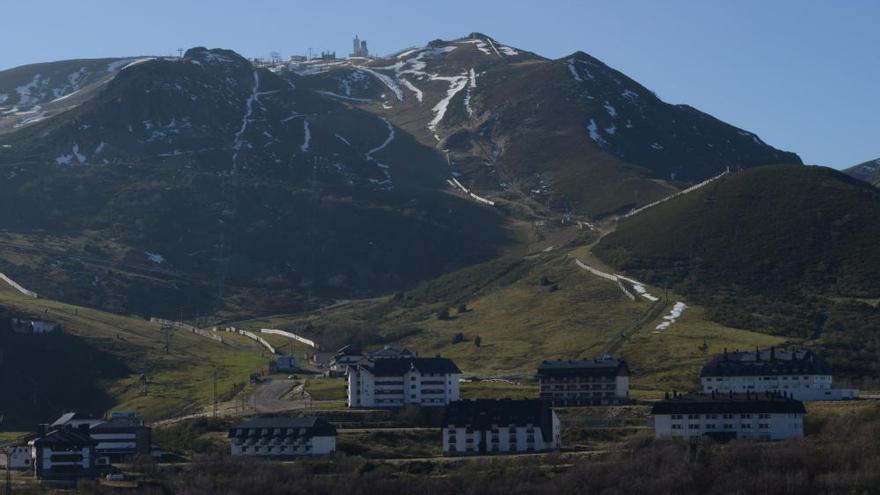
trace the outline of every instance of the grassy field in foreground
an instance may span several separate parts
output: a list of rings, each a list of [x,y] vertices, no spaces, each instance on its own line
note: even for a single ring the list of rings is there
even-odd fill
[[[267,366],[267,360],[251,349],[237,350],[184,331],[173,331],[169,340],[169,352],[164,351],[165,337],[159,327],[140,318],[114,314],[46,299],[33,299],[20,294],[4,283],[0,283],[0,304],[14,315],[27,316],[59,323],[65,333],[81,338],[93,347],[121,362],[127,370],[124,376],[99,385],[113,398],[113,409],[138,411],[148,419],[157,419],[196,409],[211,400],[213,392],[213,380],[216,375],[217,391],[220,397],[231,394],[238,384],[246,383],[250,373]],[[52,383],[39,384],[43,393],[51,393]],[[143,395],[142,374],[147,376],[147,396]],[[32,421],[45,420],[50,418],[39,418]]]

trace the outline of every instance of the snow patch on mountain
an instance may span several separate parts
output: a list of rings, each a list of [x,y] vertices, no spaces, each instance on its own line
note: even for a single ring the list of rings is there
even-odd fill
[[[357,68],[375,77],[392,91],[395,95],[399,101],[403,101],[403,93],[400,87],[395,80],[387,75],[378,72],[378,71],[362,66]]]
[[[307,119],[303,119],[303,125],[304,139],[303,143],[300,147],[302,152],[307,152],[310,150],[311,138],[311,133],[309,121]]]
[[[138,59],[135,60],[130,62],[126,65],[121,68],[119,72],[121,72],[134,66],[153,60],[155,60],[155,57],[147,57]]]
[[[490,49],[488,45],[484,40],[480,39],[468,39],[464,40],[460,40],[455,43],[462,44],[474,44],[479,51],[486,55],[492,55],[492,51]]]
[[[676,302],[669,314],[663,317],[664,321],[656,326],[656,330],[660,331],[668,329],[669,327],[679,319],[687,307],[686,303],[680,302]]]
[[[55,159],[56,164],[61,165],[69,165],[73,163],[74,159],[81,164],[84,164],[86,161],[86,156],[80,153],[80,149],[78,144],[74,144],[72,147],[72,153],[68,154],[63,154],[59,156]]]
[[[246,142],[243,137],[252,116],[254,103],[258,101],[259,77],[258,71],[253,70],[253,84],[251,93],[245,103],[245,110],[240,128],[234,137],[233,149],[235,150],[232,159],[233,172],[237,171],[238,167],[238,158],[241,148]]]
[[[599,128],[594,119],[590,119],[589,123],[587,127],[588,131],[591,138],[595,143],[601,146],[607,145],[607,141],[603,138],[599,132]]]
[[[421,103],[423,100],[423,92],[413,84],[409,80],[404,78],[399,78],[401,83],[415,94],[417,100]]]
[[[144,254],[148,260],[152,262],[157,264],[161,264],[165,262],[165,258],[161,255],[157,253],[153,253],[148,251],[144,251]]]
[[[604,106],[604,107],[609,115],[613,118],[617,116],[617,113],[615,107],[614,107],[607,102],[606,102]]]
[[[498,48],[501,52],[508,56],[515,56],[519,54],[519,52],[515,49],[511,47],[503,45],[499,45]]]
[[[42,75],[38,73],[34,75],[33,79],[29,83],[17,87],[16,91],[19,95],[18,107],[27,107],[39,102],[39,94],[34,95],[35,90],[37,90],[48,81],[44,80]]]
[[[436,134],[437,127],[443,119],[447,111],[450,101],[462,90],[468,85],[469,79],[468,73],[462,74],[464,75],[447,77],[435,76],[431,80],[443,80],[449,82],[449,88],[445,97],[438,102],[433,108],[434,118],[429,122],[428,127],[431,131],[435,133],[435,137],[439,142],[439,138]]]

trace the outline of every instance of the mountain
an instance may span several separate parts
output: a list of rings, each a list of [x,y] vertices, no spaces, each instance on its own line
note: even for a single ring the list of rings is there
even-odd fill
[[[875,358],[880,352],[880,320],[875,307],[880,298],[880,262],[875,254],[880,232],[880,190],[837,171],[819,167],[771,166],[739,171],[695,191],[664,202],[621,222],[616,231],[603,238],[593,251],[606,262],[648,282],[680,292],[708,308],[711,319],[735,327],[804,338],[822,338],[829,345],[848,356],[837,361],[845,368],[876,369]]]
[[[724,170],[778,162],[801,163],[796,155],[776,150],[753,135],[686,106],[665,104],[643,86],[582,52],[553,61],[477,33],[451,41],[436,40],[383,59],[320,60],[256,66],[231,50],[193,48],[181,58],[143,57],[39,64],[0,72],[0,90],[5,95],[0,136],[0,269],[35,291],[80,304],[145,314],[263,313],[297,309],[339,298],[365,297],[400,290],[458,268],[482,262],[517,244],[518,222],[542,222],[563,213],[588,221],[614,216],[665,197]]]
[[[880,159],[878,159],[863,163],[847,169],[843,171],[853,177],[865,181],[874,185],[880,187]]]
[[[427,145],[434,145],[448,153],[453,170],[465,185],[501,199],[522,197],[595,218],[652,202],[674,191],[679,184],[703,180],[726,169],[774,163],[801,163],[797,155],[776,150],[748,131],[735,128],[689,106],[667,104],[643,86],[582,51],[554,61],[500,43],[478,32],[452,41],[435,40],[424,47],[406,50],[387,60],[366,61],[358,59],[292,65],[279,73],[297,84],[316,89],[329,98],[342,100],[387,117]]]
[[[443,158],[381,118],[302,89],[228,50],[190,49],[182,59],[143,59],[123,67],[88,99],[58,115],[0,136],[0,226],[28,238],[9,240],[16,250],[28,244],[27,258],[5,255],[0,267],[39,292],[48,292],[78,303],[146,313],[184,307],[203,312],[216,309],[225,293],[250,292],[255,304],[281,304],[293,309],[306,297],[350,297],[389,291],[492,256],[505,239],[497,212],[446,192]]]
[[[110,59],[95,59],[75,60],[27,65],[0,72],[0,133],[14,130],[49,118],[73,107],[99,90],[101,86],[111,80],[119,70],[137,59],[130,59],[108,58]]]

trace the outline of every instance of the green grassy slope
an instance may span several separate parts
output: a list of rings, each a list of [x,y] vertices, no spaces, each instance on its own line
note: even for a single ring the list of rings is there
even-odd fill
[[[66,408],[81,408],[99,415],[108,409],[138,411],[148,419],[158,419],[196,410],[211,400],[212,392],[212,374],[217,373],[218,394],[222,397],[232,393],[236,385],[247,382],[249,373],[266,367],[268,361],[256,345],[235,349],[183,331],[173,331],[168,354],[164,352],[164,336],[159,327],[139,318],[114,314],[45,299],[32,299],[19,294],[3,283],[0,287],[0,305],[7,314],[56,322],[62,326],[65,335],[50,337],[11,335],[4,341],[3,354],[16,359],[2,361],[4,375],[24,377],[23,382],[8,386],[23,393],[2,402],[9,429],[14,425],[30,427],[40,421],[45,421]],[[148,395],[142,395],[141,374],[148,376]],[[36,366],[47,370],[31,369]]]
[[[608,351],[629,358],[637,384],[656,390],[691,387],[697,370],[710,355],[725,348],[750,348],[782,343],[785,339],[727,327],[707,320],[706,311],[698,306],[690,307],[681,319],[665,332],[655,334],[654,329],[677,299],[675,294],[670,294],[670,300],[653,304],[642,298],[631,302],[615,284],[589,274],[576,266],[573,259],[584,249],[582,241],[576,240],[544,254],[539,251],[525,256],[515,254],[451,273],[408,291],[383,298],[357,301],[303,315],[277,316],[246,323],[242,326],[287,328],[310,335],[330,349],[346,343],[356,343],[370,347],[389,342],[408,347],[425,356],[441,355],[453,358],[466,375],[503,376],[527,381],[542,360],[556,358],[576,359],[594,357]],[[443,309],[449,309],[450,319],[441,321],[436,315]],[[466,305],[466,312],[458,312],[461,305]],[[542,286],[544,276],[551,283]],[[481,346],[474,345],[479,335]],[[456,343],[458,333],[464,339]]]
[[[855,357],[869,348],[874,355],[880,347],[876,309],[866,302],[880,297],[880,260],[875,256],[880,233],[880,191],[836,171],[818,167],[774,166],[741,171],[709,186],[646,211],[620,223],[618,230],[604,238],[594,251],[606,262],[658,284],[668,285],[707,306],[710,318],[728,325],[803,338],[817,338],[835,350],[837,365],[852,371],[876,369],[868,360]]]

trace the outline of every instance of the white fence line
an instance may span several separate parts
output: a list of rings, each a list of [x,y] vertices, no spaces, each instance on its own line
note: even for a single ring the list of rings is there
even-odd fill
[[[0,280],[3,280],[19,292],[29,297],[34,298],[38,298],[38,294],[32,291],[26,289],[3,273],[0,273]]]
[[[664,198],[641,207],[630,212],[623,216],[624,219],[631,217],[641,212],[675,198],[681,195],[687,194],[703,187],[721,178],[730,172],[729,168],[718,175]]]
[[[149,322],[158,323],[162,325],[168,325],[172,327],[188,331],[197,335],[211,339],[222,344],[228,345],[228,343],[224,341],[222,336],[206,330],[197,328],[197,327],[191,325],[176,321],[152,317],[151,317]]]
[[[227,327],[220,329],[217,327],[213,327],[214,331],[222,330],[231,333],[236,333],[242,335],[255,341],[259,343],[268,349],[272,354],[276,354],[276,349],[267,341],[253,332],[248,331],[236,328],[237,327]]]
[[[260,329],[261,334],[262,333],[278,335],[286,337],[304,344],[316,349],[318,348],[317,344],[312,340],[298,335],[294,333],[282,330],[276,329],[271,329],[264,328]]]
[[[616,280],[619,287],[630,300],[634,301],[636,300],[635,295],[634,295],[628,291],[620,280]]]

